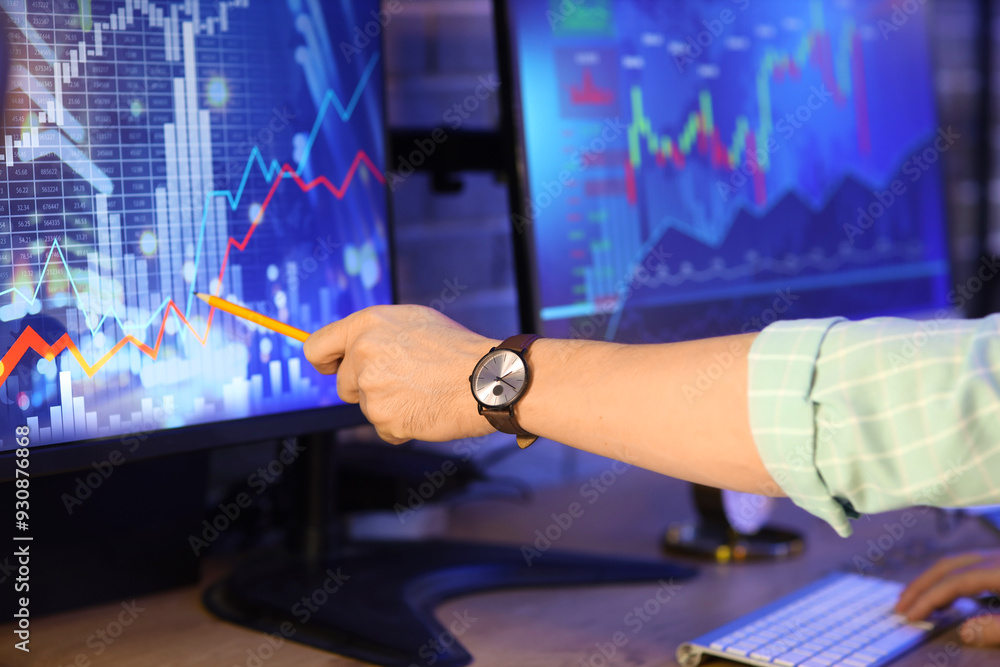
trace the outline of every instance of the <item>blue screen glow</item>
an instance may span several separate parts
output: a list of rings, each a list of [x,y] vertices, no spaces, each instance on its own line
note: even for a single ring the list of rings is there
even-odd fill
[[[945,306],[949,275],[940,158],[958,138],[937,121],[927,27],[929,8],[905,14],[883,0],[573,0],[509,0],[528,189],[524,206],[530,211],[538,314],[543,334],[639,342],[662,342],[757,330],[775,319],[912,313]]]

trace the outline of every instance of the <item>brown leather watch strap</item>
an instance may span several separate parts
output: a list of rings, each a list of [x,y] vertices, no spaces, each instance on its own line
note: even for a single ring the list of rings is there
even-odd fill
[[[482,413],[493,427],[500,432],[516,435],[518,446],[523,449],[527,447],[535,441],[538,437],[526,431],[519,426],[513,413],[513,406],[503,411],[499,411],[483,410]]]
[[[507,349],[519,352],[523,352],[534,342],[542,336],[534,334],[519,334],[508,338],[498,345],[496,349]]]
[[[496,430],[516,436],[518,446],[522,449],[526,448],[537,440],[538,436],[531,434],[520,427],[514,414],[514,405],[502,410],[489,410],[480,406],[480,412]],[[534,334],[520,334],[507,338],[495,349],[508,349],[523,354],[531,344],[542,337]]]

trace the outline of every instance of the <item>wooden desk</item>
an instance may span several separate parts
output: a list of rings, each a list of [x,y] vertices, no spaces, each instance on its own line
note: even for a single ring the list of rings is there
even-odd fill
[[[639,625],[628,614],[654,597],[659,584],[503,592],[451,600],[439,608],[440,619],[463,614],[471,623],[459,640],[474,654],[476,667],[600,667],[604,665],[657,666],[674,665],[676,645],[736,618],[835,569],[854,567],[854,557],[865,559],[872,545],[888,546],[885,558],[872,553],[882,575],[905,580],[944,553],[994,546],[999,540],[974,520],[967,520],[947,532],[940,532],[937,513],[912,511],[916,524],[900,533],[894,524],[902,519],[902,512],[856,521],[856,533],[849,541],[838,538],[827,526],[782,501],[778,519],[807,533],[807,555],[791,561],[757,565],[705,566],[698,578],[680,584],[671,600]],[[11,624],[1,626],[0,665],[60,665],[185,666],[228,667],[236,665],[311,667],[362,664],[289,642],[271,653],[262,635],[216,620],[200,606],[200,589],[191,588],[138,599],[137,604],[142,610],[110,645],[99,641],[94,633],[114,623],[123,607],[113,604],[34,620],[30,657],[12,648]],[[535,540],[534,530],[548,527],[553,512],[564,512],[570,503],[583,501],[585,512],[553,547],[659,558],[658,539],[669,522],[692,514],[687,485],[633,468],[622,475],[591,506],[581,494],[579,485],[542,492],[527,505],[498,502],[475,502],[453,509],[453,537],[527,544]],[[896,662],[897,667],[961,667],[1000,663],[1000,652],[964,648],[947,654],[946,644],[959,641],[953,630]],[[624,632],[629,641],[606,663],[597,646],[611,641],[616,632]],[[254,652],[269,658],[255,662]]]

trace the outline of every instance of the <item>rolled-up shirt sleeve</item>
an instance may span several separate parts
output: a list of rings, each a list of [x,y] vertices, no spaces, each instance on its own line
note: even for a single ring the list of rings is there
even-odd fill
[[[922,321],[888,318],[851,322],[839,318],[774,323],[756,338],[749,356],[749,403],[752,432],[760,455],[776,483],[796,504],[827,521],[840,535],[849,535],[856,512],[873,513],[912,505],[965,506],[1000,502],[1000,315],[978,320],[937,319]]]

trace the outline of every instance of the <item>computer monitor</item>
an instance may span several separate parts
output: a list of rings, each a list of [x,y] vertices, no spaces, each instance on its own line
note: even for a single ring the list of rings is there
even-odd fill
[[[11,459],[16,426],[27,427],[33,473],[78,469],[129,442],[128,459],[298,434],[362,422],[361,411],[338,400],[335,377],[320,376],[304,359],[302,344],[205,306],[193,293],[215,294],[309,331],[363,308],[393,301],[385,162],[384,98],[380,40],[353,30],[378,16],[379,0],[349,2],[233,0],[214,2],[14,0],[3,4],[3,28],[10,60],[0,164],[0,341],[0,457]]]
[[[2,21],[11,59],[0,164],[0,462],[8,479],[25,428],[32,476],[202,448],[302,434],[292,517],[285,525],[292,547],[256,554],[205,591],[205,605],[222,618],[378,664],[464,665],[472,659],[433,615],[434,605],[451,596],[496,587],[686,578],[694,572],[672,564],[546,553],[545,563],[526,562],[520,547],[421,541],[335,544],[333,430],[362,420],[361,412],[338,401],[335,377],[320,376],[303,360],[302,345],[204,307],[194,292],[219,295],[308,331],[367,306],[392,302],[381,42],[385,19],[377,0],[223,0],[214,2],[146,0],[12,0],[3,3]],[[332,584],[328,573],[342,569],[352,580],[331,604],[303,621],[295,605]],[[152,522],[115,511],[106,521],[123,544],[132,538],[129,521]],[[190,552],[193,535],[171,523],[166,548]],[[61,570],[104,586],[104,579],[72,560]],[[171,493],[194,495],[173,466]],[[147,501],[141,488],[118,497],[130,507]],[[136,567],[177,568],[159,554]],[[70,580],[62,592],[72,597],[81,586]]]
[[[525,279],[523,293],[525,326],[550,336],[592,338],[632,342],[665,342],[759,330],[776,319],[923,313],[952,307],[940,159],[959,137],[937,120],[928,33],[929,6],[911,12],[886,1],[712,0],[656,2],[640,0],[503,0],[497,7],[506,33],[500,47],[509,49],[511,116],[517,151],[514,214]]]

